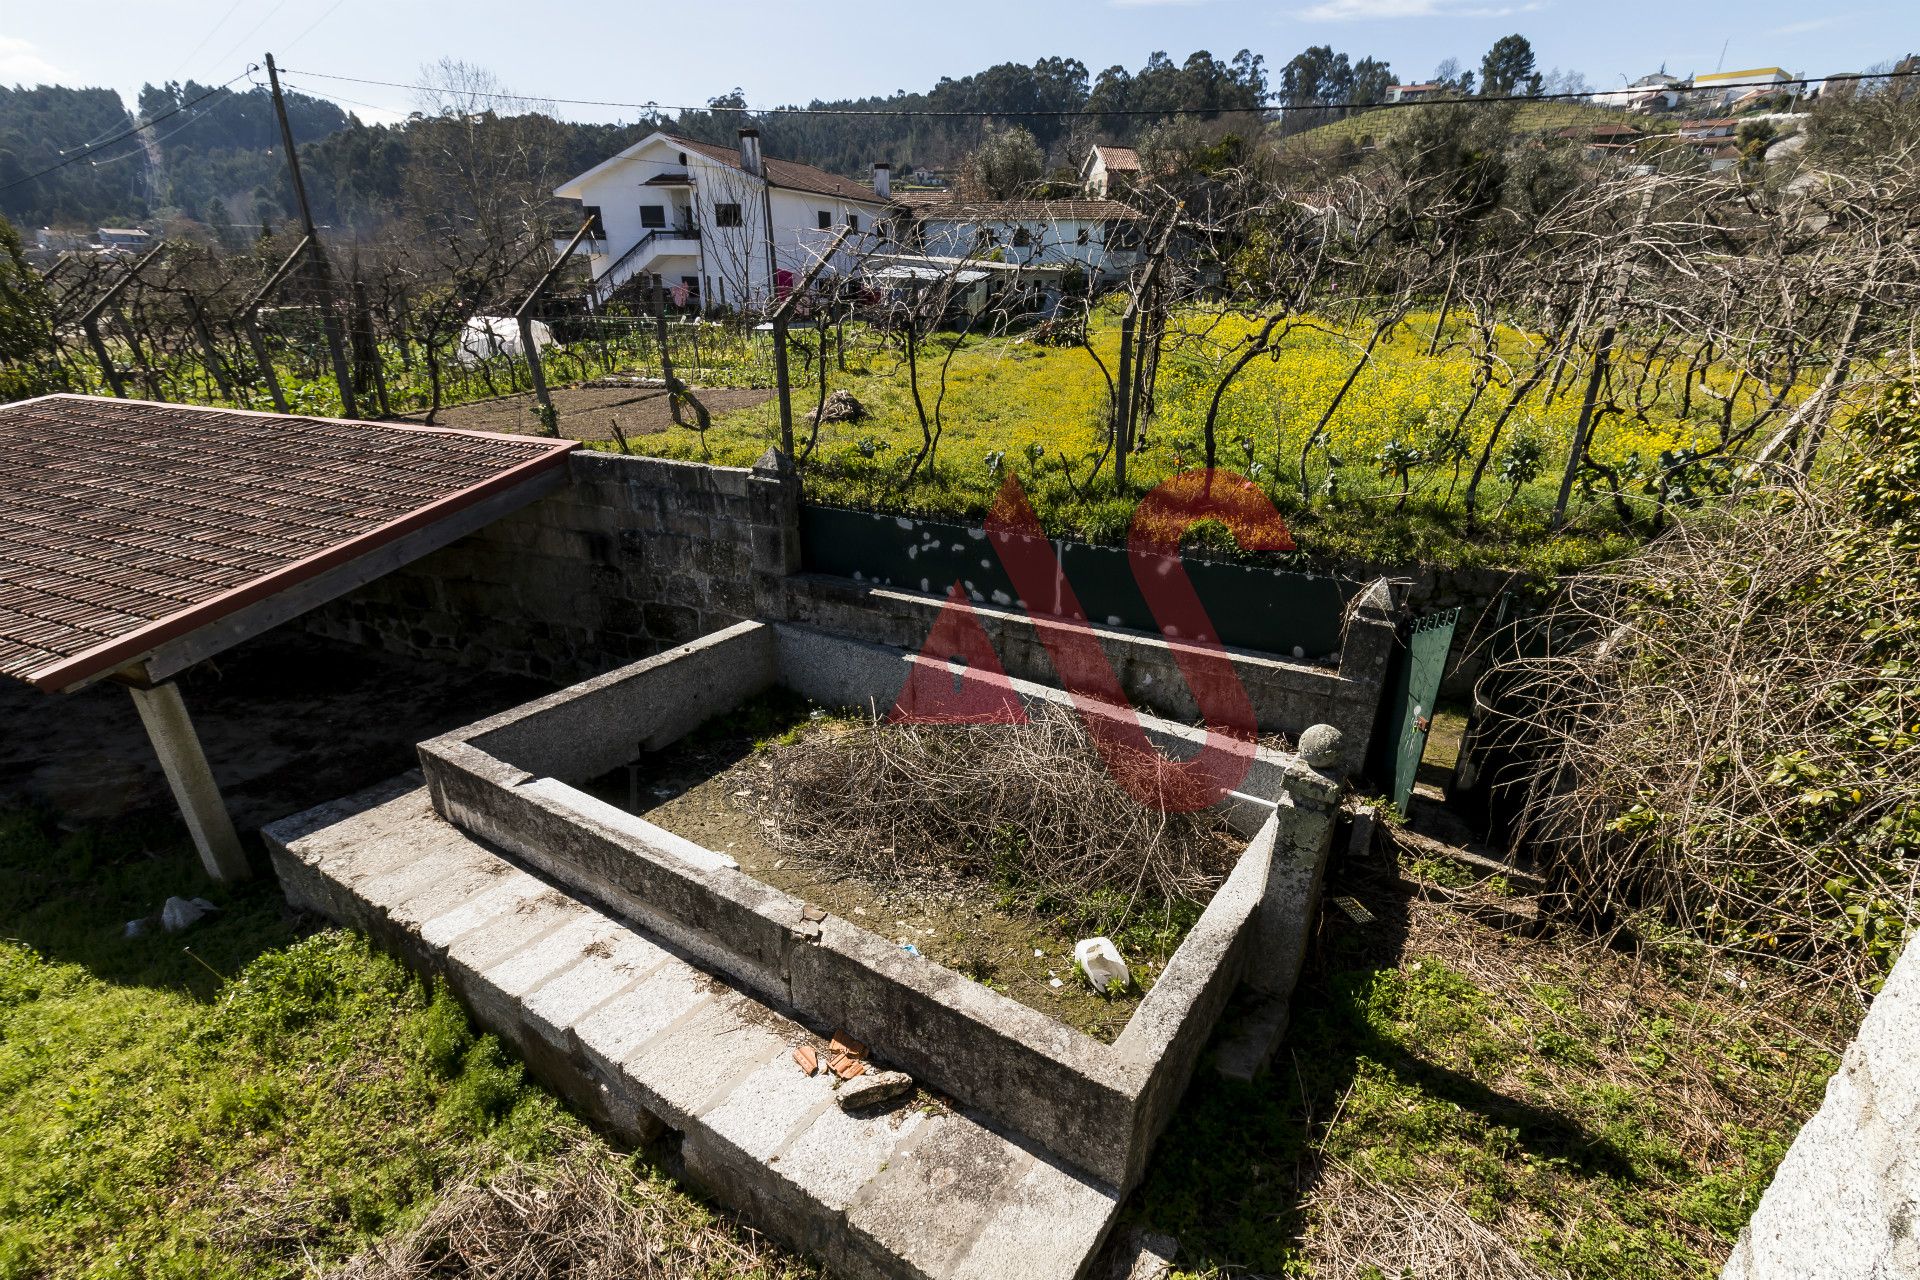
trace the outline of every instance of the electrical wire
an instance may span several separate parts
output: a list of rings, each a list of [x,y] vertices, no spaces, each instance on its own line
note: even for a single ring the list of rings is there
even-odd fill
[[[234,0],[224,14],[203,35],[198,43],[182,59],[168,80],[178,80],[181,72],[187,69],[192,60],[233,16],[246,0]]]
[[[617,108],[650,112],[728,112],[765,117],[788,115],[937,118],[1076,117],[1127,117],[1210,116],[1298,111],[1365,110],[1452,105],[1476,105],[1588,100],[1603,91],[1492,95],[1468,95],[1341,103],[1274,103],[1237,107],[1133,108],[1108,109],[960,109],[819,107],[781,106],[772,108],[696,106],[669,106],[660,104],[562,98],[533,94],[461,90],[464,96],[561,105]],[[1713,85],[1713,92],[1752,88],[1780,88],[1783,92],[1832,79],[1868,80],[1920,76],[1920,71],[1897,71],[1794,80],[1782,84],[1772,81],[1747,81]],[[434,86],[287,68],[284,74],[421,92],[434,92]]]
[[[128,140],[162,122],[230,89],[233,84],[248,77],[256,67],[250,63],[248,68],[229,80],[192,99],[141,123],[136,124],[115,136],[76,151],[54,164],[0,187],[1,192],[35,181],[83,159],[90,159],[93,154]]]

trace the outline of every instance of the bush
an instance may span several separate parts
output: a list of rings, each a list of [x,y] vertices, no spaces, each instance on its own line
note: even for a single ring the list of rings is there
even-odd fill
[[[1684,523],[1636,556],[1572,580],[1546,621],[1550,652],[1505,663],[1494,676],[1508,687],[1507,727],[1533,760],[1523,823],[1569,906],[1605,917],[1647,915],[1717,945],[1794,961],[1872,988],[1891,964],[1916,919],[1916,855],[1920,855],[1920,624],[1911,607],[1920,579],[1920,380],[1895,385],[1858,425],[1863,435],[1857,460],[1820,484],[1764,491]]]

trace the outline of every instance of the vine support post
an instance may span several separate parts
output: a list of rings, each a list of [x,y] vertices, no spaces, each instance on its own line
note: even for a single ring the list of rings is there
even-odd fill
[[[155,246],[133,264],[81,317],[81,326],[101,365],[103,374],[116,398],[127,398],[124,383],[100,332],[99,321],[102,314],[115,307],[119,295],[137,276],[140,270],[163,250],[164,244]],[[137,344],[128,328],[128,341],[138,360]]]

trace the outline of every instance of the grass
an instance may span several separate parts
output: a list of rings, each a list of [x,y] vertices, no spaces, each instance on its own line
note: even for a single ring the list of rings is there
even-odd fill
[[[1569,527],[1554,533],[1548,521],[1579,402],[1565,391],[1550,403],[1538,387],[1508,422],[1481,490],[1479,520],[1470,527],[1461,505],[1465,481],[1505,397],[1489,393],[1473,404],[1460,439],[1451,427],[1471,396],[1472,359],[1460,343],[1426,354],[1434,316],[1417,315],[1381,346],[1328,424],[1324,442],[1305,448],[1309,501],[1300,498],[1301,454],[1362,346],[1336,322],[1297,331],[1243,372],[1224,395],[1217,427],[1218,463],[1247,475],[1269,493],[1308,559],[1336,563],[1502,567],[1559,573],[1627,552],[1642,534],[1622,525],[1608,496],[1580,491]],[[1109,459],[1098,481],[1089,483],[1105,430],[1106,380],[1086,351],[1002,338],[930,338],[919,361],[928,412],[940,394],[940,365],[951,346],[935,470],[905,483],[922,438],[902,356],[864,334],[849,354],[847,373],[831,372],[829,386],[850,390],[869,413],[863,422],[826,424],[806,467],[808,497],[826,503],[974,519],[987,512],[1007,470],[1016,472],[1048,532],[1111,544],[1125,542],[1135,498],[1114,490]],[[1161,368],[1157,415],[1145,427],[1146,448],[1131,463],[1133,495],[1203,460],[1204,419],[1213,388],[1253,326],[1244,319],[1191,313],[1188,338],[1170,346]],[[636,438],[636,451],[747,466],[778,440],[778,408],[772,402],[721,417],[704,436],[687,429]],[[1712,427],[1665,405],[1641,424],[1610,419],[1594,445],[1594,455],[1636,481],[1664,450],[1699,442]],[[1096,314],[1091,340],[1109,370],[1118,366],[1118,326],[1110,309]],[[804,448],[818,384],[793,396],[797,437]],[[796,335],[795,382],[818,368]],[[1410,450],[1416,458],[1405,486],[1392,463]],[[1501,341],[1508,355],[1532,339],[1506,332]],[[1501,472],[1513,443],[1522,449],[1506,479]]]
[[[614,1151],[534,1084],[491,1036],[478,1035],[444,987],[425,985],[352,932],[301,933],[270,880],[228,890],[207,887],[180,832],[167,823],[127,823],[105,831],[64,832],[35,812],[0,813],[0,874],[13,889],[0,923],[0,1277],[303,1276],[414,1225],[444,1202],[445,1190],[504,1175],[536,1185],[587,1168],[620,1195],[598,1201],[644,1217],[658,1237],[653,1274],[769,1277],[810,1274],[675,1188],[650,1158]],[[122,938],[122,921],[154,912],[168,893],[205,893],[224,909],[184,934]]]
[[[676,1187],[659,1156],[612,1149],[533,1083],[491,1037],[476,1033],[455,1001],[346,931],[305,932],[268,879],[231,889],[207,888],[177,826],[155,822],[67,832],[36,812],[0,813],[0,874],[13,889],[0,914],[0,1277],[298,1276],[353,1260],[356,1277],[450,1275],[524,1245],[550,1259],[644,1256],[623,1275],[788,1278],[815,1274]],[[1331,911],[1322,922],[1275,1071],[1249,1086],[1199,1072],[1128,1212],[1139,1225],[1177,1235],[1186,1274],[1538,1276],[1640,1280],[1712,1276],[1796,1130],[1816,1106],[1856,1015],[1754,968],[1738,971],[1674,950],[1618,951],[1574,934],[1529,938],[1481,922],[1509,891],[1441,862],[1354,874],[1328,892],[1358,896],[1376,918],[1362,927]],[[167,893],[205,892],[223,909],[185,934],[122,938],[122,921],[154,912]]]
[[[1669,131],[1676,126],[1672,122],[1644,116],[1631,115],[1619,110],[1565,100],[1517,104],[1512,127],[1515,133],[1545,133],[1573,126],[1627,125],[1649,132]],[[1365,111],[1295,134],[1286,140],[1288,146],[1307,147],[1342,141],[1368,146],[1407,124],[1411,117],[1423,111],[1446,110],[1446,106],[1423,107],[1418,105],[1374,111]]]
[[[1576,937],[1526,938],[1479,921],[1503,891],[1448,867],[1408,868],[1406,881],[1384,871],[1329,891],[1355,893],[1377,918],[1363,927],[1329,911],[1272,1075],[1247,1086],[1201,1075],[1164,1139],[1135,1212],[1145,1226],[1177,1235],[1188,1274],[1215,1278],[1241,1268],[1279,1276],[1540,1276],[1642,1280],[1714,1276],[1799,1126],[1817,1106],[1855,1014],[1757,973],[1723,973],[1672,955],[1623,953]]]

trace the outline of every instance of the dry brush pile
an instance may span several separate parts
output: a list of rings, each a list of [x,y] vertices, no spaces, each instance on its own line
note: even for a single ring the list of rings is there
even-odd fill
[[[797,855],[833,870],[885,881],[973,879],[1037,894],[1091,923],[1115,924],[1144,902],[1205,902],[1231,869],[1235,848],[1219,820],[1204,813],[1173,813],[1139,803],[1115,777],[1078,717],[1063,707],[1039,709],[1025,725],[937,725],[868,721],[846,732],[817,732],[772,753],[774,838]],[[1140,761],[1144,769],[1158,766],[1158,757]]]
[[[471,1176],[452,1187],[413,1229],[365,1250],[328,1275],[330,1280],[444,1280],[456,1277],[485,1277],[489,1280],[676,1280],[691,1276],[769,1280],[799,1280],[819,1274],[747,1231],[679,1197],[657,1179],[638,1175],[602,1149],[584,1145],[564,1153],[549,1167],[517,1163],[490,1177]]]
[[[1777,957],[1872,988],[1914,926],[1920,879],[1920,533],[1920,380],[1908,380],[1862,418],[1862,455],[1836,480],[1760,493],[1718,514],[1686,522],[1630,559],[1574,580],[1546,620],[1547,653],[1514,660],[1496,671],[1510,735],[1532,758],[1523,835],[1544,859],[1568,905],[1588,914],[1656,920],[1723,947]]]

